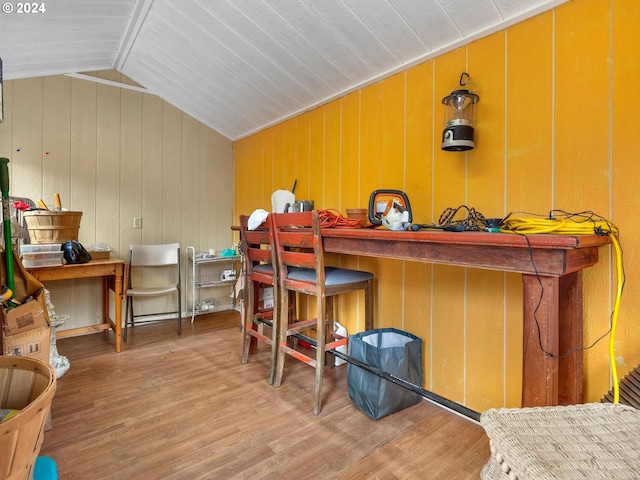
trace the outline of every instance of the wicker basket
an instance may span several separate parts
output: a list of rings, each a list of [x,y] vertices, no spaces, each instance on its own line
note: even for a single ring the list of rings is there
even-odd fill
[[[19,413],[0,423],[0,480],[28,480],[32,478],[34,465],[42,444],[45,426],[56,387],[56,372],[49,364],[32,358],[7,356],[0,356],[0,409],[20,409]]]
[[[27,223],[31,244],[64,243],[69,240],[78,240],[78,235],[82,213],[78,211],[57,211],[36,210],[24,212],[24,218]]]
[[[640,478],[640,411],[627,405],[604,403],[590,403],[577,405],[540,407],[491,409],[482,413],[480,421],[490,440],[491,458],[481,471],[481,480],[623,480]]]

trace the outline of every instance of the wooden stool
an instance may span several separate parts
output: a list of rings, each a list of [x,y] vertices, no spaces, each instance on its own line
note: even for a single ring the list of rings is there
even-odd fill
[[[257,228],[252,230],[248,229],[248,216],[240,215],[240,236],[242,243],[241,249],[245,259],[245,298],[246,302],[243,325],[243,344],[242,363],[247,363],[250,351],[256,351],[256,339],[271,345],[271,356],[268,383],[273,384],[275,371],[277,348],[277,329],[274,321],[277,317],[277,291],[276,270],[272,261],[272,247],[273,240],[270,217]],[[261,307],[259,303],[259,295],[260,289],[273,288],[273,307]],[[263,323],[272,328],[272,336],[267,336],[257,330],[258,323]]]
[[[517,408],[511,409],[491,409],[481,414],[480,422],[490,439],[491,456],[481,473],[482,480],[566,480],[635,479],[640,478],[640,410],[626,405],[606,403],[592,403],[569,406]]]
[[[291,356],[315,368],[316,372],[313,408],[313,413],[317,415],[321,409],[323,370],[326,363],[325,353],[347,344],[347,338],[337,338],[334,342],[330,333],[333,329],[333,307],[332,298],[342,293],[363,291],[365,298],[365,323],[367,330],[373,326],[373,273],[332,267],[324,267],[324,253],[317,209],[310,212],[271,214],[277,261],[280,303],[279,334],[279,347],[274,386],[280,386],[286,355]],[[316,318],[291,322],[283,313],[289,311],[289,294],[295,292],[313,297],[316,301]],[[287,339],[305,330],[315,329],[316,335],[315,358],[288,346]]]

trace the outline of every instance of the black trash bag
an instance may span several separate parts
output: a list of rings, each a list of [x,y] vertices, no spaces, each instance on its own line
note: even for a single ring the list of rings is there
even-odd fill
[[[384,328],[354,334],[350,336],[348,342],[349,356],[366,364],[422,387],[422,340],[415,335],[392,328]],[[352,364],[347,365],[347,377],[349,397],[357,407],[374,420],[381,418],[420,402],[421,396],[414,392]]]
[[[81,264],[86,263],[92,260],[92,257],[80,243],[74,240],[69,240],[63,244],[63,255],[66,263],[71,264]]]

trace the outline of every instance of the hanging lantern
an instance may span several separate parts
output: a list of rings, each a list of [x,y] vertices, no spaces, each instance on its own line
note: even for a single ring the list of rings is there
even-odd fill
[[[479,96],[469,90],[469,85],[473,85],[475,91],[475,84],[469,84],[469,73],[463,72],[460,77],[459,84],[447,97],[443,98],[442,102],[445,106],[444,114],[446,127],[443,132],[441,149],[448,151],[465,151],[473,149],[475,145],[474,138],[475,106],[479,100]]]

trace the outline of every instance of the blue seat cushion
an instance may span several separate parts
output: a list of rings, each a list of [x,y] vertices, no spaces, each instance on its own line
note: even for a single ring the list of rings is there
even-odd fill
[[[52,458],[44,456],[38,456],[35,463],[33,475],[33,480],[58,480],[58,476],[57,467],[55,462]]]
[[[366,281],[373,279],[373,275],[369,272],[331,267],[325,267],[325,286],[330,287],[335,286],[346,285]],[[314,269],[299,269],[289,269],[287,277],[288,279],[304,281],[311,283],[315,283],[316,279],[316,273]]]
[[[273,274],[273,269],[271,264],[258,264],[253,267],[253,271],[258,272],[264,273]]]

